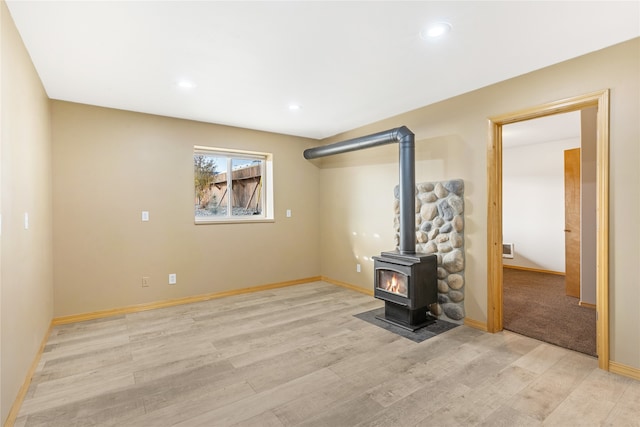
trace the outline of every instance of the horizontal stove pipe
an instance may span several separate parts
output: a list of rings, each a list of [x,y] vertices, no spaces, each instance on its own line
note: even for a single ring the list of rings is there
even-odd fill
[[[304,151],[305,159],[311,159],[365,149],[397,142],[399,146],[399,163],[400,181],[399,185],[400,215],[400,230],[399,249],[401,254],[415,254],[415,135],[405,126],[369,135],[327,145],[311,148]]]

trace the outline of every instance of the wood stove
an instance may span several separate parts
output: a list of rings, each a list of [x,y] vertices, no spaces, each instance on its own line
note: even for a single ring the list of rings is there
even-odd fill
[[[385,301],[385,315],[379,319],[414,331],[436,320],[428,315],[429,306],[437,302],[437,256],[420,253],[416,253],[415,214],[415,136],[405,125],[397,128],[324,146],[311,148],[304,151],[304,158],[311,159],[368,148],[396,142],[399,146],[400,181],[399,185],[400,217],[399,250],[394,252],[384,252],[378,257],[374,257],[375,279],[374,296]]]
[[[384,252],[378,257],[374,257],[375,282],[374,297],[385,301],[385,309],[384,316],[378,316],[379,319],[412,331],[419,329],[435,321],[429,314],[430,305],[437,302],[437,255],[418,254],[404,254],[396,252]]]

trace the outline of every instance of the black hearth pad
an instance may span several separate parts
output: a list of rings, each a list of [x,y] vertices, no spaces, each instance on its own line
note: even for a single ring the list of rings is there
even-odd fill
[[[435,322],[413,332],[403,328],[394,325],[379,319],[375,316],[384,316],[384,307],[353,315],[360,319],[418,343],[422,342],[439,334],[445,332],[458,326],[457,324],[438,319]]]

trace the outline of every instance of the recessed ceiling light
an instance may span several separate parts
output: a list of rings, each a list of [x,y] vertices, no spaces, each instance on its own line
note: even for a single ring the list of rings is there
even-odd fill
[[[446,34],[451,31],[452,26],[447,22],[437,22],[430,25],[423,29],[420,33],[420,38],[427,40],[434,39],[442,36]]]
[[[195,83],[192,82],[187,80],[180,80],[179,82],[178,80],[177,86],[182,89],[191,89],[196,87]]]
[[[297,111],[301,109],[302,108],[301,105],[297,104],[290,104],[288,108],[292,111]]]

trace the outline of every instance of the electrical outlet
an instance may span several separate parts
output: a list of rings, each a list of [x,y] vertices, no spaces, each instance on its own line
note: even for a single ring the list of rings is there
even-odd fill
[[[150,278],[147,276],[143,276],[142,279],[142,287],[149,287]]]
[[[145,222],[149,221],[149,212],[147,211],[142,211],[141,215],[141,219],[144,223]]]
[[[356,266],[356,270],[359,274],[361,271],[361,264],[358,263]]]
[[[172,285],[177,283],[177,275],[175,274],[169,274],[169,284]]]

